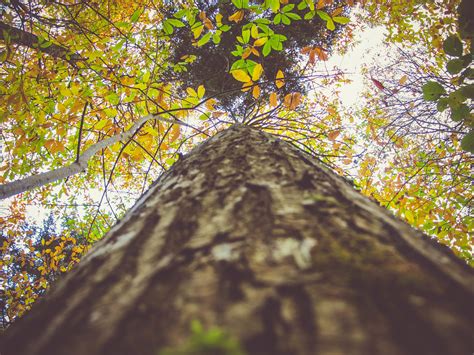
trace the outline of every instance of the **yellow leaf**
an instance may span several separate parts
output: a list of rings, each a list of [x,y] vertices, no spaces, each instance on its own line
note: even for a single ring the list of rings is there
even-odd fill
[[[109,120],[107,119],[103,119],[101,120],[94,125],[94,127],[96,130],[100,130],[102,129],[108,124]]]
[[[194,38],[195,39],[199,38],[204,28],[204,25],[201,25],[199,26],[194,29],[192,29],[193,34]]]
[[[254,86],[252,91],[252,95],[256,100],[260,95],[260,88],[257,84],[256,86]]]
[[[257,38],[259,37],[258,29],[257,25],[253,24],[251,28],[251,34],[252,38],[256,39]]]
[[[216,22],[218,25],[218,27],[221,27],[222,23],[222,21],[223,15],[219,13],[215,16]]]
[[[261,76],[261,75],[263,72],[263,66],[260,64],[256,64],[253,70],[252,77],[252,81],[258,81]]]
[[[229,21],[233,21],[237,23],[241,21],[242,20],[244,16],[244,11],[242,10],[240,10],[228,17]]]
[[[254,41],[254,47],[258,47],[263,45],[267,42],[268,38],[267,37],[263,37],[258,39]]]
[[[205,87],[202,85],[201,84],[198,88],[197,93],[198,98],[200,99],[204,96],[205,92]]]
[[[401,79],[400,77],[399,83],[400,85],[404,85],[407,81],[408,80],[408,76],[406,75],[404,75],[404,77],[403,75]]]
[[[272,107],[276,107],[277,105],[277,94],[274,92],[273,91],[270,95],[269,99],[270,103],[270,104]]]
[[[233,70],[231,73],[236,80],[246,83],[251,81],[251,79],[250,77],[245,71],[241,70]]]
[[[279,69],[276,75],[276,79],[277,79],[275,83],[278,89],[284,86],[285,85],[284,76],[283,72],[280,70]]]
[[[193,88],[189,87],[186,89],[186,93],[187,92],[189,96],[193,97],[197,97],[198,95],[197,93]]]

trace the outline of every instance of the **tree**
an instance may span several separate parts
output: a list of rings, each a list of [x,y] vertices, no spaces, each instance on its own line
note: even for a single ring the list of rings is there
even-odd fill
[[[472,350],[474,276],[471,269],[454,256],[451,251],[418,232],[354,190],[349,184],[326,168],[317,159],[272,135],[241,125],[235,125],[200,145],[163,175],[101,242],[96,245],[75,270],[68,275],[28,314],[7,330],[3,347],[5,355],[26,354],[247,354],[466,354]]]
[[[294,0],[138,1],[112,0],[108,1],[66,0],[59,2],[9,0],[1,7],[0,79],[0,115],[2,152],[0,198],[33,189],[11,199],[11,215],[1,219],[6,237],[1,250],[5,256],[19,258],[15,265],[21,264],[23,254],[16,252],[15,245],[28,246],[28,234],[19,235],[23,207],[34,203],[45,206],[67,206],[61,213],[77,212],[80,217],[76,224],[88,243],[98,240],[157,177],[197,143],[238,122],[277,134],[315,154],[341,174],[353,173],[363,192],[394,208],[411,223],[445,239],[461,255],[471,261],[472,245],[467,232],[474,221],[464,207],[473,199],[462,195],[473,186],[447,185],[444,175],[413,169],[422,159],[405,160],[394,178],[379,179],[379,193],[370,173],[376,161],[381,170],[400,163],[364,155],[360,148],[373,145],[371,139],[358,147],[355,142],[362,137],[357,123],[337,110],[337,97],[313,89],[342,81],[339,71],[315,70],[314,65],[325,61],[334,49],[342,48],[351,42],[353,25],[346,26],[349,11],[356,3],[352,0]],[[392,38],[412,37],[411,21],[434,18],[428,23],[437,30],[416,31],[428,42],[427,37],[439,40],[441,22],[453,27],[453,10],[438,20],[434,16],[444,5],[412,1],[409,8],[413,16],[400,18],[400,13],[406,10],[405,1],[398,0],[378,6],[379,1],[360,1],[361,5],[372,11],[374,22],[388,17],[392,29],[398,26],[398,35]],[[435,176],[435,195],[450,190],[435,214],[431,213],[439,201],[433,201],[430,186],[421,191],[419,180],[412,177],[412,172],[426,182]],[[16,280],[22,277],[26,286],[31,279],[19,273],[7,277]],[[420,202],[412,197],[421,194],[429,197]],[[456,209],[455,218],[447,218],[453,205]],[[0,261],[2,271],[15,269]],[[468,171],[467,164],[449,170]],[[405,158],[413,154],[403,145]],[[440,230],[438,223],[449,224]],[[429,167],[436,172],[440,166]]]

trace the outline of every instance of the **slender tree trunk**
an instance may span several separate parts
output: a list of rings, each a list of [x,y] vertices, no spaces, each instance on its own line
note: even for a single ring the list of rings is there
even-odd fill
[[[473,350],[473,272],[448,250],[415,230],[363,196],[312,157],[275,137],[244,126],[235,126],[204,142],[162,176],[135,206],[81,262],[78,267],[57,284],[31,311],[10,328],[4,338],[2,355],[24,354],[65,355],[126,354],[157,355],[163,347],[178,349],[190,338],[190,322],[198,319],[205,328],[217,327],[236,338],[248,354],[319,354],[370,355],[413,354],[470,355]]]

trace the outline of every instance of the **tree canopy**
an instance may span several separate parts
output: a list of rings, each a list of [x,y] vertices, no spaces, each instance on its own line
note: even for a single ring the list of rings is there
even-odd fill
[[[328,166],[352,181],[356,187],[412,224],[450,246],[454,252],[473,264],[473,244],[469,234],[474,228],[472,170],[473,159],[472,68],[472,24],[466,14],[467,2],[455,0],[426,1],[318,0],[184,0],[96,1],[90,0],[34,1],[8,0],[0,8],[0,120],[1,126],[0,197],[7,198],[2,216],[2,272],[6,275],[1,296],[6,300],[3,319],[6,325],[26,310],[58,273],[68,270],[94,241],[98,240],[159,175],[196,144],[232,124],[243,123],[274,133],[319,157]],[[342,87],[352,80],[351,74],[328,66],[331,55],[349,53],[356,43],[356,34],[371,26],[384,28],[386,47],[379,50],[384,60],[364,68],[366,86],[359,105],[345,107],[339,94]],[[27,221],[27,209],[32,207],[50,210],[55,215],[57,231],[41,232]]]

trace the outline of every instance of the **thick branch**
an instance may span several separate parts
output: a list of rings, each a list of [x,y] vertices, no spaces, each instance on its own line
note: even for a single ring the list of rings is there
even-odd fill
[[[117,142],[129,140],[134,135],[145,122],[152,119],[158,119],[166,122],[178,124],[184,124],[181,122],[167,119],[154,115],[150,114],[139,119],[126,131],[96,143],[91,146],[82,153],[75,162],[67,166],[50,171],[27,177],[23,179],[0,185],[0,199],[4,199],[12,196],[68,177],[84,171],[86,170],[89,159],[99,151],[108,147]]]
[[[66,48],[55,44],[51,44],[47,47],[41,47],[39,44],[39,40],[38,36],[20,29],[11,26],[0,21],[0,40],[7,40],[5,33],[9,34],[8,35],[8,39],[12,41],[13,43],[26,46],[40,51],[50,55],[56,58],[60,58],[66,60],[72,64],[76,62],[84,59],[80,55],[76,53],[72,53]]]

